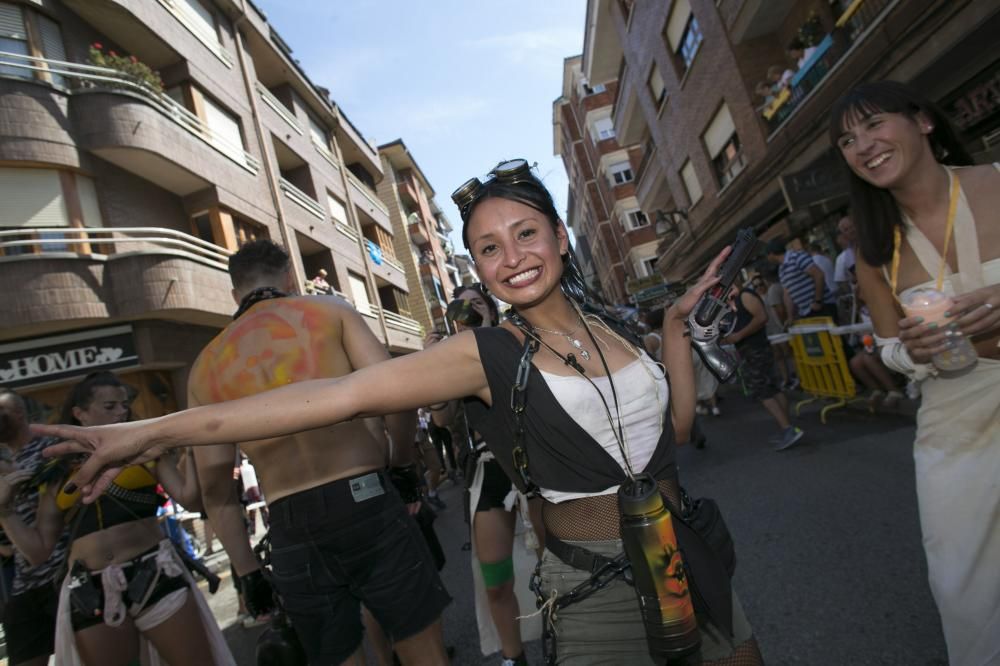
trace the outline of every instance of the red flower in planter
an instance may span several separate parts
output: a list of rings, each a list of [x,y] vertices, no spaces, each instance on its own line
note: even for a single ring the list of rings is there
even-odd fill
[[[97,42],[96,42],[92,44],[92,47],[96,49],[101,50],[103,49],[103,45],[101,43]]]
[[[109,50],[109,55],[112,57],[118,57],[118,55],[115,51],[111,50],[110,52]]]
[[[130,55],[130,61],[133,63],[138,63],[138,59],[136,56],[132,55],[131,57]]]

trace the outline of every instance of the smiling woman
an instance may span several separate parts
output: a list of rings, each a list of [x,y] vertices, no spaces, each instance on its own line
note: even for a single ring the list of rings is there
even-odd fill
[[[695,393],[691,349],[683,323],[703,294],[718,282],[717,274],[730,249],[721,251],[697,283],[668,309],[664,316],[661,359],[650,359],[630,332],[586,295],[562,224],[548,191],[522,159],[499,164],[484,181],[471,179],[453,195],[463,217],[463,236],[487,290],[512,306],[507,322],[462,332],[419,352],[376,364],[333,380],[302,381],[248,398],[193,409],[149,422],[84,429],[48,426],[39,430],[69,439],[51,451],[91,453],[78,476],[91,499],[106,485],[118,461],[140,462],[170,447],[256,440],[317,428],[361,416],[389,414],[465,397],[470,425],[483,436],[507,477],[521,490],[542,496],[546,546],[536,589],[548,601],[549,637],[559,636],[558,663],[656,663],[694,651],[709,664],[760,664],[760,655],[749,624],[732,589],[727,566],[709,544],[685,522],[674,447],[688,440],[694,414]],[[690,589],[698,621],[689,613],[680,652],[662,652],[663,644],[644,640],[655,622],[645,622],[632,587],[622,577],[628,566],[619,529],[619,488],[641,484],[676,517],[670,544],[684,553],[684,590]],[[587,594],[571,592],[579,584]]]
[[[994,663],[1000,651],[1000,518],[1000,430],[996,428],[1000,405],[1000,192],[1000,165],[955,168],[971,162],[944,115],[912,88],[894,81],[863,83],[843,97],[832,108],[830,134],[850,173],[851,208],[860,243],[856,270],[861,293],[871,312],[884,364],[921,382],[922,400],[914,449],[919,507],[931,588],[940,611],[951,664],[957,665]],[[967,336],[975,345],[979,357],[973,368],[959,375],[940,373],[928,362],[936,355],[954,349]],[[934,289],[949,310],[939,322],[905,316],[900,304],[918,289]]]

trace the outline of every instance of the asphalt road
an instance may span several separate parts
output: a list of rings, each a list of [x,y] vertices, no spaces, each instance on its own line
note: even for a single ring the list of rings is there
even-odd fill
[[[761,407],[729,392],[722,404],[723,416],[703,420],[709,443],[707,449],[681,448],[678,457],[683,483],[693,496],[711,496],[719,502],[736,541],[739,562],[734,582],[768,664],[823,666],[925,666],[946,664],[946,655],[937,613],[929,592],[917,518],[911,449],[914,429],[912,418],[842,410],[833,413],[827,426],[820,425],[817,408],[807,406],[799,424],[808,432],[800,445],[782,453],[773,452],[767,441],[777,430]],[[471,592],[469,553],[461,548],[467,537],[459,488],[450,485],[441,491],[448,506],[435,525],[449,561],[441,575],[454,600],[444,614],[445,642],[456,649],[454,664],[497,664],[500,658],[480,655]],[[253,645],[258,631],[230,625],[236,613],[230,583],[211,602],[241,665],[253,666]],[[534,664],[542,662],[538,643],[528,645],[528,655]]]

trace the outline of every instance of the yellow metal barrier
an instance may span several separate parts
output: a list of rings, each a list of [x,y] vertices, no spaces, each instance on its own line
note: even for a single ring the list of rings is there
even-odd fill
[[[797,416],[802,406],[827,398],[836,400],[821,410],[821,422],[825,424],[828,412],[845,406],[857,396],[856,386],[848,365],[841,337],[834,333],[834,321],[827,316],[797,320],[789,330],[789,342],[792,349],[801,389],[812,397],[797,403],[795,407]]]

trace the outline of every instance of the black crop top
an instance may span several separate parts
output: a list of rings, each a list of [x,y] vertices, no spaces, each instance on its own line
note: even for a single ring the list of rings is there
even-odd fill
[[[529,375],[523,421],[525,433],[523,445],[527,453],[529,471],[532,481],[540,487],[563,492],[596,493],[626,481],[627,477],[623,469],[560,405],[537,368],[532,364]],[[511,392],[524,345],[509,331],[501,327],[473,328],[480,357],[491,392],[492,407],[476,398],[466,398],[465,405],[470,426],[482,434],[488,446],[507,475],[521,491],[525,490],[512,458],[515,421],[511,405]],[[732,610],[731,585],[725,567],[714,552],[697,533],[681,521],[673,521],[677,539],[697,585],[698,593],[716,624],[732,635]],[[653,454],[644,471],[658,480],[667,481],[676,491],[679,487],[675,455],[675,436],[669,407],[664,418],[663,428]]]
[[[127,489],[112,483],[108,490],[91,505],[82,505],[79,510],[84,511],[75,530],[74,538],[78,538],[113,526],[156,516],[158,507],[164,502],[162,496],[158,494],[156,485]]]

